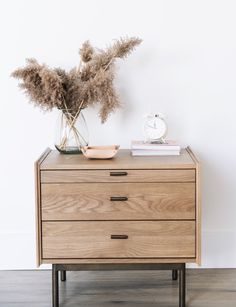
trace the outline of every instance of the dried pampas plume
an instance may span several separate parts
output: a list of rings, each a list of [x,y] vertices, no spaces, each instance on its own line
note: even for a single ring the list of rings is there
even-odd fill
[[[122,58],[127,57],[135,48],[138,45],[142,42],[142,40],[138,38],[134,37],[126,39],[121,38],[121,39],[116,41],[114,44],[110,49],[111,54],[114,54],[115,57]]]
[[[81,56],[81,60],[86,63],[89,62],[92,58],[94,51],[94,50],[89,41],[85,41],[82,46],[82,47],[79,52],[80,56]]]
[[[26,67],[19,68],[12,73],[12,76],[21,80],[20,86],[29,97],[34,104],[44,109],[49,110],[56,108],[63,110],[69,111],[73,117],[78,116],[81,109],[99,103],[101,106],[99,113],[102,123],[106,121],[110,113],[116,110],[121,104],[113,83],[115,75],[115,68],[114,63],[117,58],[125,58],[143,41],[135,37],[130,38],[122,38],[114,42],[114,44],[105,50],[97,50],[93,48],[89,41],[84,42],[79,52],[81,59],[81,65],[72,69],[68,72],[60,68],[51,69],[44,64],[40,64],[34,59],[26,59]]]
[[[55,108],[61,109],[63,104],[64,91],[62,84],[62,80],[55,70],[50,69],[45,65],[41,65],[34,59],[26,59],[27,65],[25,68],[20,68],[16,70],[11,75],[16,78],[23,80],[19,85],[20,88],[23,89],[33,103],[43,109],[48,110]]]

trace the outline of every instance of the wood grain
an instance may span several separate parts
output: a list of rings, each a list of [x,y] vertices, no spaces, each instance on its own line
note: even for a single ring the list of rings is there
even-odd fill
[[[121,149],[118,153],[113,159],[105,160],[90,160],[86,158],[82,155],[63,155],[56,151],[55,150],[51,151],[47,158],[41,165],[41,170],[66,170],[87,169],[85,170],[92,169],[96,170],[101,169],[120,169],[118,170],[125,169],[168,169],[195,169],[196,165],[185,148],[182,150],[180,155],[176,156],[167,156],[147,157],[149,156],[141,157],[135,157],[131,156],[130,150],[126,149]]]
[[[74,184],[42,184],[41,190],[42,198],[42,220],[133,220],[176,219],[195,219],[195,183],[151,183],[147,184],[139,183],[110,183],[106,184],[98,183],[76,183]],[[127,197],[128,201],[110,201],[111,196],[120,196]]]
[[[35,164],[36,176],[37,249],[37,263],[142,263],[195,262],[200,263],[201,257],[201,217],[200,194],[200,170],[199,161],[189,147],[182,150],[180,156],[144,157],[132,157],[129,150],[120,150],[117,156],[110,160],[88,160],[81,155],[62,155],[55,151],[47,150]],[[127,240],[108,240],[105,234],[109,231],[124,230],[129,232]],[[126,196],[128,200],[120,202],[109,201],[111,196]],[[110,176],[111,171],[126,171],[128,176]]]
[[[41,171],[41,183],[64,183],[97,182],[107,182],[111,183],[116,182],[172,182],[195,182],[195,169],[177,169],[175,170],[126,170],[127,175],[123,176],[111,176],[112,170],[69,170],[65,171],[61,170],[51,171]]]
[[[42,222],[43,249],[43,258],[150,258],[191,257],[195,257],[195,221],[161,221],[155,222],[133,221],[125,222],[127,221],[83,222],[78,222]],[[115,240],[110,239],[112,234],[124,234],[128,235],[128,239],[124,240],[121,239]]]

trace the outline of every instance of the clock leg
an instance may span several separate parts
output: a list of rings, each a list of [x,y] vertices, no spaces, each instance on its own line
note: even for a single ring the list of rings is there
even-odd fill
[[[61,281],[66,281],[66,271],[65,270],[62,270],[60,271]]]
[[[59,307],[59,297],[58,280],[58,271],[55,264],[53,264],[52,267],[52,307]]]

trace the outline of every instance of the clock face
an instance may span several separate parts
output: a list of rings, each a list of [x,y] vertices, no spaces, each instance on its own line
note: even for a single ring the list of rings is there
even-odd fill
[[[145,134],[147,139],[152,140],[157,140],[165,137],[167,130],[167,126],[164,120],[158,116],[156,115],[155,115],[151,117],[149,116],[144,126]]]

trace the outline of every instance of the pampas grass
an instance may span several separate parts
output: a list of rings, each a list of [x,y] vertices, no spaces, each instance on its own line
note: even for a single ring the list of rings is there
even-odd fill
[[[12,74],[13,77],[22,81],[18,85],[35,105],[45,110],[51,110],[54,108],[67,111],[64,113],[72,115],[67,119],[72,126],[82,109],[96,104],[100,104],[100,108],[99,115],[103,124],[106,121],[109,115],[121,106],[119,97],[114,87],[115,67],[115,60],[118,58],[125,58],[141,43],[141,39],[134,37],[130,38],[122,38],[115,41],[113,45],[109,46],[106,50],[100,50],[93,47],[89,41],[84,42],[79,52],[81,59],[80,65],[67,72],[63,69],[59,68],[50,68],[44,64],[40,64],[34,59],[27,59],[25,67],[16,69]]]

